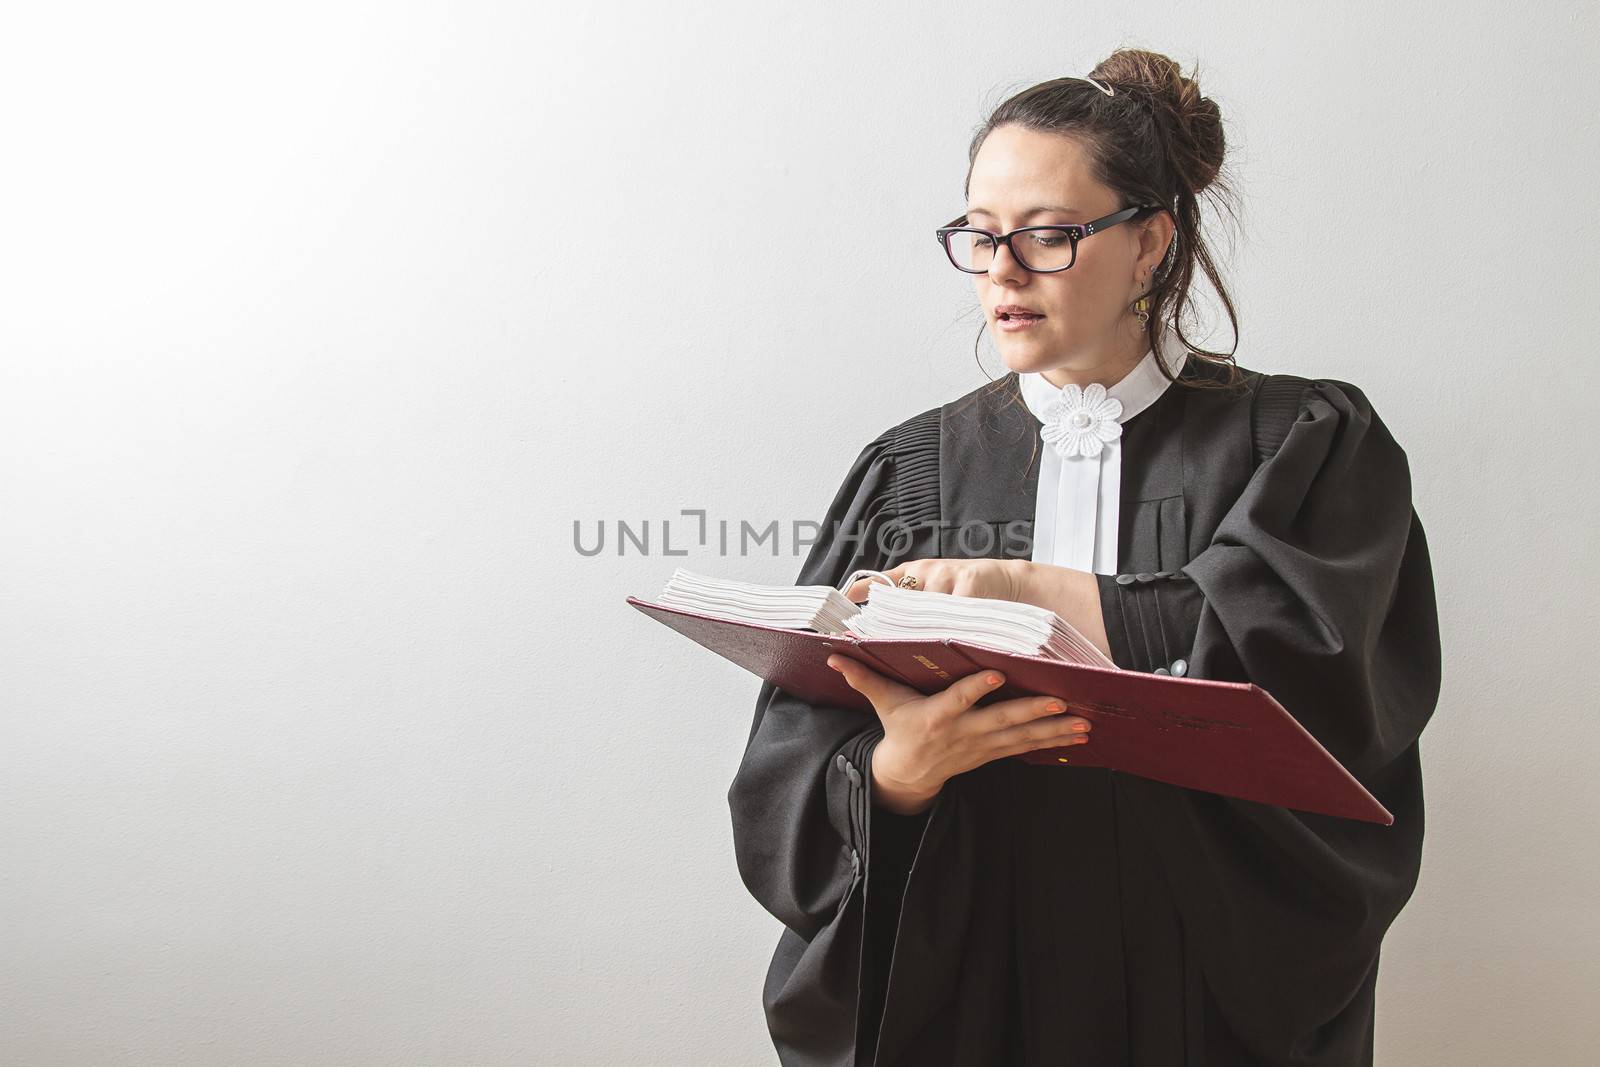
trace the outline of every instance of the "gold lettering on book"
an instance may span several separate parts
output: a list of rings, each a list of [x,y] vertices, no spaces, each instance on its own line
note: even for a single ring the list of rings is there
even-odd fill
[[[1205,731],[1225,729],[1232,730],[1250,730],[1249,724],[1223,718],[1184,714],[1162,708],[1161,715],[1164,721],[1175,727]],[[1160,723],[1157,728],[1165,728]]]
[[[1066,699],[1066,709],[1068,713],[1086,711],[1110,717],[1131,720],[1136,717],[1122,706],[1108,702]],[[1091,721],[1094,716],[1090,715]]]
[[[922,655],[918,654],[913,657],[940,678],[949,678],[948,672],[939,667],[936,663]]]

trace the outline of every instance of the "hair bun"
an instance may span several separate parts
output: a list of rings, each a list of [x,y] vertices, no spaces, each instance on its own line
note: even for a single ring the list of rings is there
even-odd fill
[[[1169,149],[1171,166],[1189,192],[1197,194],[1213,182],[1221,171],[1225,154],[1225,140],[1219,107],[1201,92],[1196,76],[1185,76],[1177,62],[1161,53],[1134,49],[1118,49],[1095,67],[1090,76],[1147,103]]]

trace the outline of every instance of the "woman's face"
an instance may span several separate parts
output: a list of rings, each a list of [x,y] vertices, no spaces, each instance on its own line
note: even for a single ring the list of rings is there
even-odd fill
[[[1033,274],[1021,267],[1006,247],[998,249],[986,274],[972,276],[996,344],[1007,368],[1021,372],[1059,370],[1055,384],[1114,379],[1126,373],[1149,349],[1142,329],[1128,308],[1141,292],[1139,282],[1150,277],[1145,268],[1160,263],[1172,236],[1171,216],[1158,212],[1141,220],[1122,223],[1080,240],[1073,267],[1061,272]],[[1089,222],[1124,207],[1113,190],[1090,177],[1091,169],[1079,141],[1070,136],[1005,126],[990,132],[972,166],[967,213],[970,225],[1004,234],[1022,226]],[[1001,309],[1018,304],[1044,317],[1020,331],[1002,328]]]

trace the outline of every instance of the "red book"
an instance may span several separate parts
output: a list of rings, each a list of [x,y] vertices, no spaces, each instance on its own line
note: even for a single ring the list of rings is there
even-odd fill
[[[1105,768],[1200,791],[1304,811],[1392,825],[1394,816],[1271,695],[1254,684],[1164,675],[1075,664],[999,650],[960,640],[866,638],[740,622],[629,597],[625,602],[726,659],[810,703],[856,708],[875,718],[871,703],[825,663],[831,653],[846,655],[925,694],[939,691],[963,676],[988,668],[1001,672],[1007,682],[979,703],[1032,695],[1051,695],[1094,725],[1089,743],[1013,756],[1037,764]]]

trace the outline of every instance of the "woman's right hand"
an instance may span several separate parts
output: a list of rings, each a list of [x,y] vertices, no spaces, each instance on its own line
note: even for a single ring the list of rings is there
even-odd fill
[[[960,679],[941,691],[927,696],[844,655],[831,655],[826,662],[871,701],[886,734],[872,752],[871,765],[875,802],[897,814],[917,814],[930,806],[949,778],[1004,756],[1086,742],[1093,725],[1080,716],[1062,714],[1066,704],[1059,698],[1036,695],[974,706],[978,700],[1004,683],[1000,671],[986,669]]]

